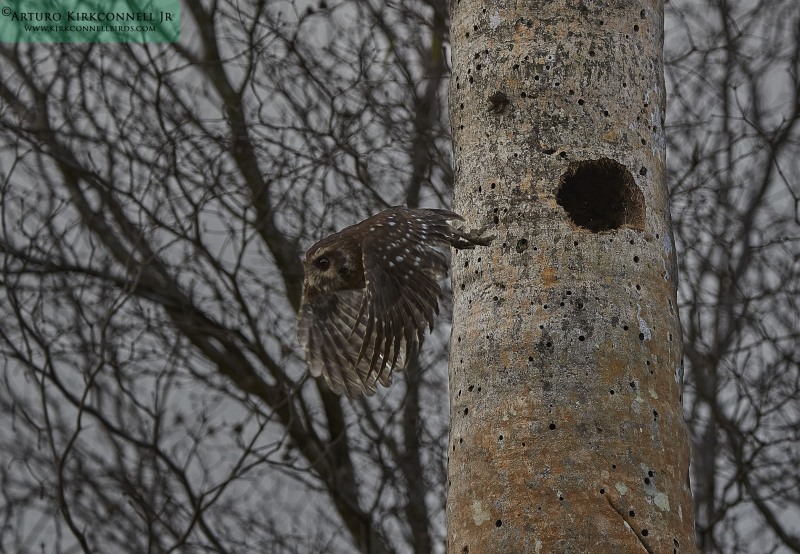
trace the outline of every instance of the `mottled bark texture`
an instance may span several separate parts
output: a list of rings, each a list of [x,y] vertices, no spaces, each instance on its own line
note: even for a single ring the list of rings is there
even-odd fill
[[[455,208],[472,224],[488,224],[497,236],[491,247],[455,253],[453,275],[455,293],[450,368],[451,426],[447,515],[449,553],[596,552],[694,552],[693,523],[688,474],[689,453],[681,410],[681,336],[676,304],[676,268],[665,185],[664,90],[662,61],[663,7],[661,0],[571,0],[480,3],[472,0],[455,0],[452,6],[453,64],[450,103],[456,165]]]

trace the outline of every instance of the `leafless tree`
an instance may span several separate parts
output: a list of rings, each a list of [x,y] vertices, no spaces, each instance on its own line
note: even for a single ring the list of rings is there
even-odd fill
[[[307,378],[293,333],[302,277],[300,257],[305,247],[328,232],[394,203],[445,205],[450,181],[447,127],[443,118],[445,3],[334,2],[330,4],[185,2],[181,43],[134,45],[2,45],[2,299],[1,349],[3,354],[2,427],[2,545],[7,551],[181,552],[353,552],[429,552],[442,540],[446,430],[441,333],[434,338],[408,379],[388,393],[350,405]]]
[[[445,99],[448,73],[441,46],[448,42],[447,3],[438,1],[287,3],[186,1],[182,6],[182,42],[175,44],[117,45],[0,45],[0,283],[2,375],[0,394],[0,550],[11,552],[443,552],[447,437],[445,362],[446,324],[427,343],[415,368],[377,397],[352,403],[339,399],[308,378],[294,336],[294,314],[299,301],[300,255],[315,239],[391,204],[449,206],[450,142]],[[705,551],[728,552],[775,542],[776,548],[797,549],[791,514],[797,512],[797,278],[797,11],[792,0],[765,3],[685,1],[673,6],[667,28],[671,101],[668,119],[676,228],[683,252],[683,312],[688,374],[686,409],[695,442],[695,492]]]
[[[699,543],[703,552],[800,552],[800,348],[800,110],[800,7],[795,1],[720,1],[708,2],[673,2],[668,17],[668,81],[672,94],[667,117],[673,206],[682,271],[680,292],[686,367],[685,415],[690,425],[693,445],[693,480]]]

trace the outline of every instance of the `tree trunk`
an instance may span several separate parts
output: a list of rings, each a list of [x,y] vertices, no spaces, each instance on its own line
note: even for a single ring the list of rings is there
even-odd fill
[[[455,208],[473,225],[488,224],[497,236],[491,247],[455,253],[453,262],[454,306],[450,366],[451,424],[447,518],[449,553],[595,552],[691,552],[695,551],[688,472],[689,452],[681,409],[681,335],[676,303],[676,267],[665,185],[663,46],[663,5],[661,0],[575,0],[484,3],[456,0],[452,7],[453,68],[450,102],[455,158]]]

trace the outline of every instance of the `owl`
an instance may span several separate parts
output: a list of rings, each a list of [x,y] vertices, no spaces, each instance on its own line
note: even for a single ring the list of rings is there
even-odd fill
[[[313,245],[305,254],[302,304],[298,316],[297,337],[304,349],[310,372],[315,377],[323,377],[332,391],[352,398],[362,394],[374,395],[377,382],[388,387],[393,371],[404,369],[412,354],[422,345],[426,327],[432,330],[442,292],[438,281],[448,273],[447,257],[434,247],[448,245],[458,249],[470,249],[478,245],[488,245],[494,237],[482,237],[483,230],[465,232],[452,227],[447,220],[464,220],[457,214],[446,210],[393,207],[325,238]]]

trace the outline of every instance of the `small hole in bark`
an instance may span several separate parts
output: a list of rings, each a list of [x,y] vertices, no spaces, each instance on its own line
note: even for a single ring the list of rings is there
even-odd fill
[[[605,489],[603,488],[601,488],[599,492],[601,493],[599,494],[605,494]]]
[[[551,430],[555,430],[556,428],[556,427],[555,423],[551,423],[549,426],[550,431]]]
[[[468,415],[469,410],[468,408],[464,408],[463,413],[464,415]]]
[[[639,173],[642,176],[646,176],[647,172],[647,170],[645,167],[641,167]]]
[[[639,333],[639,339],[640,341],[644,341],[645,337],[644,333]]]
[[[522,238],[517,241],[516,248],[516,252],[520,253],[524,252],[528,247],[528,242],[526,239]]]
[[[500,527],[502,526],[502,520],[498,519],[495,523],[495,526],[499,528]]]
[[[581,335],[578,338],[578,340],[582,342],[583,341],[585,341],[585,336]]]
[[[650,484],[650,479],[647,477],[644,478],[644,483],[646,484]]]
[[[629,330],[629,326],[628,325],[624,325],[623,328],[624,332],[625,331]]]
[[[614,389],[610,389],[610,395],[614,395],[615,393]]]
[[[578,100],[578,104],[582,106],[586,103],[585,102],[582,98]]]
[[[561,176],[557,200],[575,225],[593,232],[609,231],[625,226],[640,230],[644,230],[645,210],[644,196],[635,183],[632,175],[626,167],[616,161],[606,158],[571,163],[565,173]]]
[[[643,529],[641,532],[642,536],[646,536],[645,537],[649,535],[649,533],[648,529]]]
[[[635,517],[635,512],[634,510],[630,510],[629,512],[629,516],[634,517]]]

